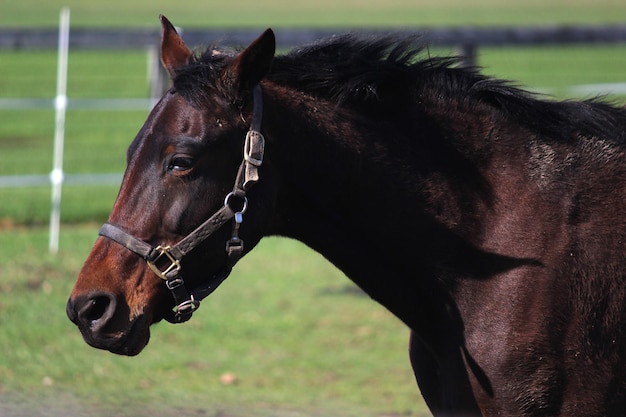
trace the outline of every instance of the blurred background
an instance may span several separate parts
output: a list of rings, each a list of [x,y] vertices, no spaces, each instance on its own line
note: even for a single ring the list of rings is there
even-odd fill
[[[4,0],[0,5],[0,416],[179,416],[429,416],[412,377],[406,350],[408,330],[385,310],[361,294],[340,272],[298,242],[269,238],[239,264],[235,272],[189,323],[178,326],[163,324],[155,326],[149,347],[136,358],[119,357],[88,347],[65,315],[64,306],[79,269],[113,203],[125,165],[125,150],[145,120],[157,88],[159,14],[164,14],[200,47],[219,41],[245,43],[269,26],[275,29],[283,49],[322,34],[359,30],[405,30],[423,32],[431,44],[430,55],[465,54],[488,75],[509,79],[522,87],[560,99],[602,96],[622,106],[626,100],[626,3],[622,0],[476,0],[468,3],[461,0],[322,0],[298,3],[284,0],[164,1]],[[56,256],[48,251],[55,120],[54,103],[57,85],[57,35],[60,11],[70,8],[71,43],[93,37],[69,49],[63,165],[66,180],[62,193],[60,239]],[[128,41],[103,41],[101,37],[130,32]],[[621,32],[621,43],[607,38]]]

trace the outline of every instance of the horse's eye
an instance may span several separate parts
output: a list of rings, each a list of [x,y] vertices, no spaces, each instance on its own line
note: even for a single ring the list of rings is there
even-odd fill
[[[169,170],[174,171],[178,173],[184,173],[192,169],[196,161],[194,158],[187,156],[174,156],[170,161],[168,167]]]

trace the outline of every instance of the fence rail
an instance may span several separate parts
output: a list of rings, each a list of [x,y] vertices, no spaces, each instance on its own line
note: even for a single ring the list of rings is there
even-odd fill
[[[357,32],[419,34],[431,45],[455,46],[460,45],[487,46],[520,45],[626,43],[626,24],[621,25],[569,26],[508,27],[497,28],[475,27],[353,29]],[[70,31],[70,48],[99,49],[141,48],[158,45],[160,41],[160,29],[133,29],[75,28]],[[9,28],[0,28],[0,49],[9,50],[32,49],[53,49],[57,47],[57,29]],[[246,45],[260,34],[263,29],[247,28],[236,29],[184,29],[181,34],[188,44],[196,46],[218,41],[227,45]],[[348,31],[350,28],[276,28],[277,47],[289,47],[311,42],[317,39]]]
[[[64,185],[119,185],[123,177],[123,173],[102,173],[100,174],[63,174],[62,180]],[[43,175],[32,174],[28,175],[22,175],[0,176],[0,188],[17,188],[43,186],[50,186],[52,181],[50,175]]]

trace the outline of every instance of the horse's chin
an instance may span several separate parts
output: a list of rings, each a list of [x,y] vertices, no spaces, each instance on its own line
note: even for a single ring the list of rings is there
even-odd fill
[[[121,347],[118,351],[111,351],[114,353],[122,355],[131,356],[135,356],[142,352],[147,345],[149,341],[150,337],[150,333],[149,326],[146,326],[139,334],[135,335],[129,335],[128,339]]]
[[[111,352],[122,355],[131,356],[137,356],[147,345],[150,338],[150,322],[146,320],[145,316],[141,315],[134,321],[132,326],[123,339],[122,343],[117,350],[111,350]]]
[[[128,356],[136,356],[145,348],[149,341],[150,337],[150,322],[142,315],[136,318],[131,324],[127,331],[121,332],[113,336],[102,339],[93,339],[89,337],[84,337],[86,342],[93,347],[109,351],[116,354]]]

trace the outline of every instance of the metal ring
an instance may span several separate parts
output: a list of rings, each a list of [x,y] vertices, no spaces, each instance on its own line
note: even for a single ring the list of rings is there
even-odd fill
[[[235,212],[242,214],[245,213],[248,207],[248,201],[246,196],[240,196],[238,195],[234,192],[230,192],[225,198],[224,202],[224,206],[228,206],[229,207],[235,211],[231,205],[230,204],[230,199],[233,197],[239,198],[239,199],[243,200],[243,207],[239,210]]]

